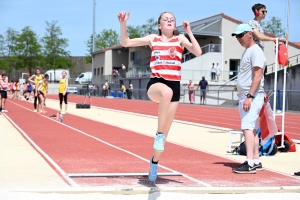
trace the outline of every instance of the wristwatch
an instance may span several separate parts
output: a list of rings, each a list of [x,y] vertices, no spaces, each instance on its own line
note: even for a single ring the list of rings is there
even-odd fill
[[[248,98],[254,98],[254,96],[252,96],[252,95],[248,93],[246,96]]]

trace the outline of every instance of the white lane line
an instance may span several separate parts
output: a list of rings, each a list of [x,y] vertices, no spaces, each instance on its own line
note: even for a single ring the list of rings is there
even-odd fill
[[[95,106],[90,106],[98,109],[109,110],[107,111],[117,112],[121,113],[134,115],[151,118],[158,118],[155,116],[142,114],[131,112],[124,111],[106,108]],[[191,147],[187,146],[174,142],[167,141],[170,143],[176,144],[176,145],[202,152],[208,154],[212,155],[226,159],[237,162],[241,162],[238,160],[237,160],[224,156],[216,154],[203,150],[196,149]],[[300,179],[300,177],[298,177],[288,174],[278,171],[270,169],[264,168],[266,170],[279,174],[290,177],[296,179]],[[233,129],[222,128],[224,127],[211,126],[211,128],[220,130],[229,131]],[[188,122],[186,121],[181,121],[182,123],[192,125],[198,126],[202,127],[202,124]],[[295,143],[300,143],[300,140],[296,140],[292,139]],[[204,124],[203,126],[209,128],[209,126]],[[130,129],[122,128],[123,129],[131,131]],[[58,100],[50,99],[53,101],[57,101]],[[75,104],[77,103],[71,102],[71,104]],[[142,134],[148,136],[148,135],[141,133],[138,134]],[[98,122],[98,121],[91,119],[92,120]],[[76,116],[78,116],[77,114]],[[174,121],[176,121],[175,119]],[[179,121],[178,119],[177,121]]]
[[[15,124],[13,120],[5,114],[4,115],[15,127],[37,151],[50,163],[68,183],[69,184],[73,187],[81,187],[70,178],[69,177],[65,171],[58,166],[55,161],[51,159],[51,157],[46,154],[29,136],[16,124]]]
[[[72,178],[90,177],[126,177],[143,176],[148,176],[148,173],[69,173],[68,176]],[[158,173],[158,176],[182,176],[182,174],[170,173]]]
[[[102,143],[119,150],[129,154],[146,162],[149,163],[149,159],[146,159],[136,154],[121,148],[111,144],[94,136],[88,134],[78,129],[72,127],[68,125],[61,123],[46,116],[42,115],[40,115],[40,116],[53,121],[67,127],[80,133],[84,135],[94,139]],[[211,185],[203,182],[187,175],[179,172],[167,167],[160,165],[159,166],[159,167],[167,170],[177,174],[182,174],[184,177],[200,184],[207,187],[212,187]],[[10,102],[16,105],[32,112],[32,110],[20,105],[13,102]]]

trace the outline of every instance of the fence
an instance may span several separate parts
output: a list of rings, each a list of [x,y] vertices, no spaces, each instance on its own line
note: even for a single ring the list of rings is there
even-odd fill
[[[210,89],[206,91],[206,97],[205,104],[208,105],[234,107],[238,105],[238,100],[237,91],[226,88],[221,90],[214,89]],[[286,90],[286,110],[296,111],[300,111],[300,106],[299,102],[300,96],[300,90]],[[132,95],[132,99],[146,100],[150,100],[147,95],[146,89],[134,89]],[[118,98],[127,98],[127,96],[123,96],[122,90],[118,88],[114,88],[109,90],[106,95],[111,97]],[[180,103],[190,103],[189,97],[190,93],[188,89],[181,89],[180,94]],[[276,110],[282,110],[283,90],[277,90],[277,99]],[[201,102],[200,90],[193,90],[195,99],[194,104],[200,104]],[[102,96],[102,89],[97,89],[92,91],[92,96]],[[86,95],[88,91],[85,89],[78,89],[78,95]],[[274,94],[270,98],[270,104],[273,109],[273,102]],[[271,91],[266,91],[267,93]]]
[[[300,64],[300,54],[293,56],[289,58],[289,63],[287,67],[290,67]],[[269,74],[275,72],[275,63],[269,65],[267,65],[266,70],[267,70],[267,74]],[[285,66],[278,65],[278,71],[283,70]]]

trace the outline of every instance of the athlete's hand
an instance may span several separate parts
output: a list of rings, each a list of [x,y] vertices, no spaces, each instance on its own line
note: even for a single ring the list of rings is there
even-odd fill
[[[250,109],[252,101],[252,98],[246,98],[243,104],[243,107],[244,111],[248,112]]]
[[[190,24],[189,22],[185,21],[183,21],[183,25],[184,29],[187,34],[191,33]]]
[[[65,96],[66,92],[65,93],[64,91],[63,96]]]
[[[126,22],[129,18],[130,16],[130,12],[126,13],[127,12],[123,11],[119,13],[117,17],[118,17],[119,22],[122,23]]]

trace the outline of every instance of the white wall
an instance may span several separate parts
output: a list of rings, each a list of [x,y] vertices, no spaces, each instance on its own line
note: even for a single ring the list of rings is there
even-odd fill
[[[210,72],[212,64],[213,63],[221,63],[221,56],[222,54],[218,52],[209,52],[207,53],[202,55],[186,62],[182,63],[181,79],[181,83],[183,84],[188,83],[189,80],[193,80],[194,83],[199,81],[202,77],[203,76],[205,76],[208,81],[210,78]]]
[[[112,59],[112,50],[108,50],[106,51],[105,52],[104,67],[104,74],[102,75],[111,75],[113,66]]]

